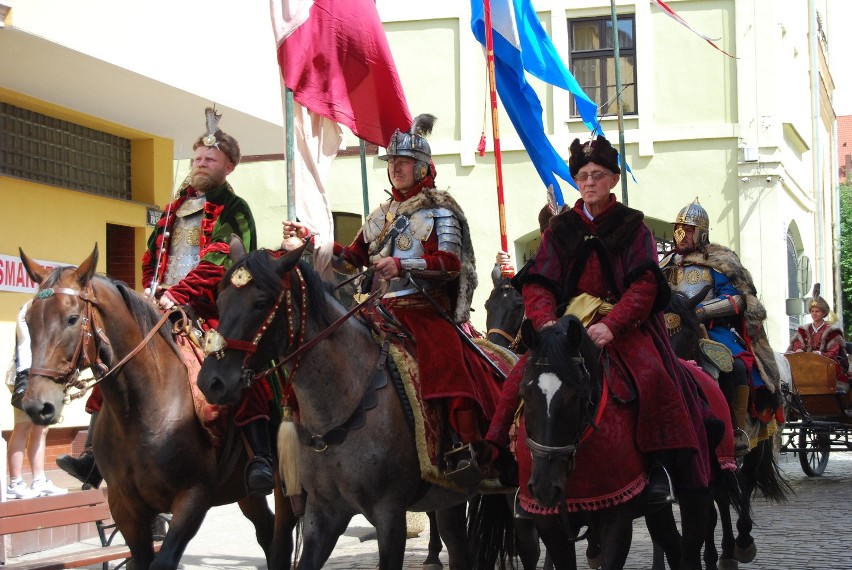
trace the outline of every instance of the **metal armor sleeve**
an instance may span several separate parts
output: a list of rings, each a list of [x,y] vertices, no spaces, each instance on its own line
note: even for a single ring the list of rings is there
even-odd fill
[[[716,318],[730,316],[740,314],[744,306],[744,301],[741,295],[733,295],[735,296],[723,297],[706,302],[695,311],[702,323]]]
[[[435,218],[435,230],[438,241],[438,250],[451,253],[461,259],[462,239],[462,230],[459,221],[453,216]]]

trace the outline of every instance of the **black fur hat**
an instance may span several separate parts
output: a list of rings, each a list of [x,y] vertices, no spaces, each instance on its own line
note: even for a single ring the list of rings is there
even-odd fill
[[[581,143],[579,139],[575,139],[570,146],[569,169],[572,177],[576,175],[579,170],[588,163],[592,162],[606,168],[616,174],[620,174],[621,170],[619,166],[618,153],[607,139],[599,135],[596,139]]]

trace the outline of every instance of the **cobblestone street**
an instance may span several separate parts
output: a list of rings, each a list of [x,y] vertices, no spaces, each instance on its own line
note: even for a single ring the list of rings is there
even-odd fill
[[[779,465],[796,493],[786,506],[770,505],[758,497],[754,503],[755,528],[753,532],[758,548],[757,558],[752,563],[739,566],[748,570],[850,570],[852,566],[849,543],[852,518],[848,504],[852,495],[852,453],[831,455],[826,471],[821,477],[809,478],[802,472],[797,456],[780,455]],[[191,541],[183,558],[182,568],[188,570],[230,569],[249,570],[266,568],[260,547],[256,544],[250,523],[242,517],[235,504],[211,509],[198,535]],[[377,545],[372,527],[361,517],[356,517],[340,540],[325,568],[341,570],[374,570],[378,562]],[[647,570],[651,564],[651,543],[643,522],[634,523],[634,539],[626,568],[630,570]],[[404,569],[420,570],[427,553],[428,533],[427,529],[419,537],[408,540]],[[583,555],[585,543],[578,545],[578,558]],[[92,570],[100,569],[99,565],[88,567]],[[445,552],[442,557],[446,567],[447,561]]]

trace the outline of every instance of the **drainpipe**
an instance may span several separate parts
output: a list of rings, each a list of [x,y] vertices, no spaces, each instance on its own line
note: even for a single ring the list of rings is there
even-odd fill
[[[846,325],[843,320],[843,302],[840,247],[841,241],[841,229],[840,206],[839,167],[837,121],[832,126],[832,147],[834,151],[832,158],[832,188],[834,189],[833,210],[833,258],[834,290],[834,302],[835,312],[841,325],[843,331],[846,331]]]
[[[824,219],[821,162],[821,149],[819,131],[820,113],[818,51],[819,47],[817,35],[818,33],[816,4],[815,0],[809,0],[808,7],[810,13],[809,22],[810,65],[811,85],[813,148],[813,173],[814,195],[816,203],[816,278],[816,282],[825,283],[824,233]]]

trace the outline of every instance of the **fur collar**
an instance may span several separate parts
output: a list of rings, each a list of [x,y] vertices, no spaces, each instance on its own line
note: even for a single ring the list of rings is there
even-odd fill
[[[470,311],[474,292],[478,284],[478,278],[475,265],[475,256],[470,234],[468,222],[463,210],[448,192],[435,189],[424,189],[416,195],[400,204],[397,214],[409,216],[417,211],[425,209],[446,208],[452,211],[462,227],[461,268],[458,283],[458,295],[455,305],[454,319],[458,324],[470,320]]]
[[[582,219],[582,215],[573,209],[555,216],[550,223],[551,230],[555,238],[566,251],[577,251],[582,243],[591,235],[596,235],[604,245],[607,251],[617,253],[628,247],[634,238],[639,225],[643,223],[644,215],[641,211],[635,210],[616,202],[612,209],[602,217],[600,223],[593,226]]]

